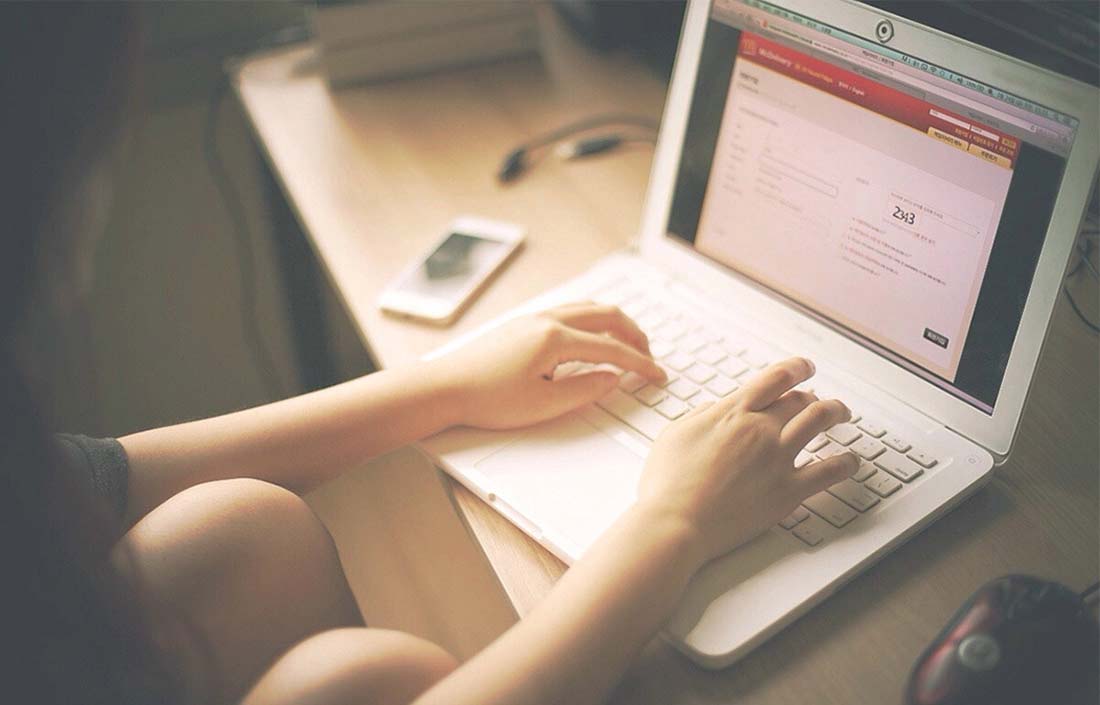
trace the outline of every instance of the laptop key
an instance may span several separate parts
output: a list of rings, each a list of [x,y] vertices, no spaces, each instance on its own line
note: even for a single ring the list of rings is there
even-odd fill
[[[902,483],[892,476],[885,472],[875,472],[871,477],[864,482],[864,486],[870,489],[881,497],[888,497],[901,488]]]
[[[738,357],[734,356],[730,356],[717,365],[718,371],[729,378],[735,378],[743,374],[751,369],[745,362]]]
[[[647,406],[654,406],[666,398],[668,394],[664,389],[650,385],[646,386],[634,393],[634,397]]]
[[[860,465],[856,473],[852,477],[852,479],[858,482],[863,482],[877,471],[873,463],[866,461],[861,461]]]
[[[932,468],[937,464],[938,460],[923,452],[915,449],[908,453],[907,457],[925,468]]]
[[[828,440],[824,434],[818,434],[806,445],[805,449],[811,452],[815,452],[825,446],[828,442]]]
[[[894,451],[890,450],[885,452],[884,454],[874,461],[878,467],[905,482],[909,482],[923,473],[923,469],[915,463]]]
[[[814,461],[814,456],[810,453],[804,450],[799,452],[794,461],[794,465],[795,469],[800,469],[805,466]]]
[[[853,509],[830,494],[826,491],[814,495],[804,500],[803,505],[811,511],[820,516],[834,526],[840,528],[851,522],[858,515]]]
[[[848,449],[832,441],[828,441],[825,446],[818,450],[816,453],[819,459],[823,460],[849,452]]]
[[[637,400],[619,390],[615,389],[601,399],[597,401],[597,405],[636,430],[644,436],[652,440],[672,421],[654,411]]]
[[[683,371],[684,375],[698,384],[704,384],[714,378],[716,374],[714,369],[700,363],[697,363]]]
[[[780,522],[780,526],[785,529],[790,529],[799,523],[810,517],[810,512],[803,507],[799,506],[785,518]]]
[[[677,351],[664,358],[662,362],[666,366],[678,372],[682,372],[688,369],[694,365],[695,361],[693,357],[683,352]]]
[[[814,515],[810,515],[806,519],[795,526],[791,530],[791,534],[807,545],[813,547],[821,543],[824,539],[827,528],[826,522]]]
[[[666,378],[665,382],[653,385],[666,389],[676,382],[680,377],[676,372],[663,365],[659,365],[666,374]]]
[[[716,328],[705,325],[701,325],[696,328],[695,332],[705,338],[710,343],[718,343],[723,340],[723,336]]]
[[[674,341],[683,336],[688,332],[686,326],[678,321],[672,320],[665,323],[655,330],[655,336],[657,338],[669,341]]]
[[[873,493],[852,479],[847,479],[829,488],[828,492],[859,512],[865,512],[880,502],[879,498]]]
[[[682,401],[674,397],[669,396],[656,405],[654,408],[660,414],[670,419],[674,419],[678,418],[692,408]]]
[[[675,346],[671,343],[666,341],[654,339],[649,341],[650,352],[654,358],[663,358],[675,352],[676,350]]]
[[[704,389],[687,400],[687,403],[694,408],[706,403],[711,403],[720,401],[720,399],[705,389]]]
[[[743,337],[735,333],[730,333],[723,336],[722,343],[723,347],[732,355],[736,356],[744,353],[748,347]]]
[[[901,453],[908,452],[912,446],[906,441],[895,434],[888,434],[881,440],[889,447]]]
[[[886,429],[866,419],[865,419],[858,424],[858,428],[874,438],[882,438],[886,433]]]
[[[681,378],[665,386],[666,390],[676,397],[682,400],[686,400],[698,393],[701,390],[699,386],[686,379]]]
[[[708,344],[706,339],[696,333],[689,333],[682,338],[676,341],[677,348],[686,353],[694,353]]]
[[[869,437],[862,437],[848,448],[866,460],[873,460],[887,450],[883,444]]]
[[[740,386],[738,383],[719,375],[706,384],[706,388],[714,394],[721,397],[726,396],[737,390]]]
[[[742,353],[742,358],[751,366],[759,369],[765,367],[772,362],[772,356],[760,348],[751,348]]]
[[[861,438],[863,434],[853,425],[846,423],[842,423],[833,427],[826,431],[826,435],[833,440],[842,445],[846,446]]]
[[[696,352],[696,358],[705,364],[712,366],[727,358],[728,354],[724,349],[717,345],[709,344]]]

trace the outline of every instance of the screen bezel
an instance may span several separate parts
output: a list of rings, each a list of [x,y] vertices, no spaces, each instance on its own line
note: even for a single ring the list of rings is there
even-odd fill
[[[756,285],[665,234],[705,30],[712,8],[712,0],[692,0],[688,7],[654,160],[641,230],[640,249],[642,256],[683,275],[703,290],[741,303],[745,313],[789,347],[826,360],[979,444],[1001,458],[1009,453],[1070,255],[1096,175],[1098,116],[1094,88],[884,12],[843,0],[776,0],[772,3],[807,17],[826,20],[831,25],[874,42],[877,22],[888,18],[896,30],[889,47],[944,67],[964,67],[971,77],[1080,119],[1080,124],[1070,154],[994,410],[991,416],[822,323],[764,287]]]

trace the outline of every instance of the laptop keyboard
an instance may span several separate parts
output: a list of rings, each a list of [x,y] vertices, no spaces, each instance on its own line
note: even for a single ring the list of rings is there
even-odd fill
[[[790,356],[742,331],[716,326],[677,308],[675,302],[658,301],[628,283],[621,282],[597,293],[593,298],[601,303],[617,306],[637,322],[650,339],[650,350],[669,376],[663,385],[654,385],[632,371],[623,374],[616,389],[596,404],[652,441],[668,425],[702,403],[714,402],[733,393],[769,363]],[[795,459],[796,468],[849,451],[860,457],[860,467],[853,477],[812,496],[778,525],[808,547],[818,547],[830,534],[830,527],[841,530],[866,513],[888,504],[920,477],[940,464],[935,457],[918,449],[876,419],[866,418],[853,408],[851,421],[836,426],[814,438]],[[812,380],[799,388],[813,390]]]

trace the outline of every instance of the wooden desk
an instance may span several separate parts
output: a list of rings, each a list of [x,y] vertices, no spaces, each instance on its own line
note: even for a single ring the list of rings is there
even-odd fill
[[[258,138],[329,279],[375,359],[384,366],[404,363],[583,269],[601,255],[627,244],[639,220],[651,154],[641,149],[577,164],[542,163],[518,183],[501,188],[493,177],[503,154],[530,136],[572,119],[608,109],[659,116],[666,86],[630,58],[592,56],[553,28],[547,34],[545,62],[519,61],[330,94],[319,77],[310,47],[299,47],[253,58],[241,67],[236,86]],[[1034,573],[1084,588],[1098,574],[1098,344],[1061,301],[1013,456],[991,485],[732,668],[719,673],[704,672],[660,642],[649,645],[613,698],[616,703],[894,703],[915,657],[960,603],[985,580],[1010,572]],[[385,317],[374,306],[380,290],[403,266],[424,250],[452,217],[465,212],[520,222],[529,228],[528,246],[453,328],[439,329]],[[457,484],[454,501],[520,616],[526,613],[546,594],[565,566]]]

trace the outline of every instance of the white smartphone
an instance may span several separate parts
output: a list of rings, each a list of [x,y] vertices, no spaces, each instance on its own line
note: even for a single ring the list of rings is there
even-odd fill
[[[453,321],[492,276],[522,244],[525,230],[519,225],[473,217],[459,217],[449,225],[445,234],[425,256],[407,269],[384,290],[379,302],[380,307],[387,312],[443,324]]]

